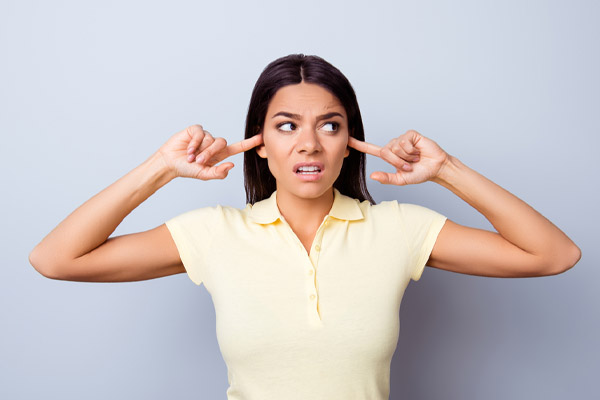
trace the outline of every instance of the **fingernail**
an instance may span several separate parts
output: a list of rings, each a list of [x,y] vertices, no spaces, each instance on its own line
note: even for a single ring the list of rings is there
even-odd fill
[[[204,155],[199,155],[196,159],[197,162],[200,163],[204,162]]]
[[[194,160],[194,156],[193,154],[189,154],[187,160],[188,158],[189,163],[190,162]]]
[[[412,170],[412,166],[409,164],[404,164],[401,168],[405,171],[410,171]]]

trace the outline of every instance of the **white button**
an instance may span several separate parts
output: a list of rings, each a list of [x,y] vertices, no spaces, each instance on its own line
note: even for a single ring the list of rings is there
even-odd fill
[[[311,268],[308,272],[309,275],[312,275],[313,274],[313,270]]]
[[[317,244],[315,247],[315,249],[318,253],[319,252],[321,248],[320,245]]]
[[[316,295],[312,294],[310,296],[311,301],[312,299],[313,301],[316,297]]]

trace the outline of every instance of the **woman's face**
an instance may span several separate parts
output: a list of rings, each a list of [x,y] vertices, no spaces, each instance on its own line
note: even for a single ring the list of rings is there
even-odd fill
[[[348,122],[345,110],[338,98],[317,84],[303,83],[286,86],[278,90],[269,104],[263,127],[263,145],[257,148],[257,152],[261,158],[267,158],[270,171],[276,179],[278,195],[284,192],[300,198],[319,198],[331,189],[340,172],[344,158],[349,155],[348,140]]]

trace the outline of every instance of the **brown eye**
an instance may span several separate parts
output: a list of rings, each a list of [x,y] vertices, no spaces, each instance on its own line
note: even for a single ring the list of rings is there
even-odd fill
[[[338,130],[339,126],[339,124],[335,122],[328,122],[324,124],[323,127],[331,126],[331,128],[329,129],[326,128],[325,130],[333,132]]]
[[[285,123],[280,124],[276,127],[280,130],[283,131],[290,132],[294,129],[295,125],[293,123],[289,122],[285,122]],[[289,128],[283,128],[287,126],[289,126]]]

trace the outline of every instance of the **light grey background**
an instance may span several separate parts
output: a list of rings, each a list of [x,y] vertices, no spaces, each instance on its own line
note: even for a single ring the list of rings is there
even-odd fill
[[[196,122],[231,142],[241,140],[250,93],[260,72],[273,59],[295,52],[320,55],[341,69],[354,85],[361,107],[368,141],[382,145],[408,129],[417,129],[472,167],[524,199],[562,228],[584,251],[578,266],[559,276],[534,279],[496,279],[465,276],[427,268],[420,282],[409,285],[401,310],[401,336],[392,364],[391,399],[597,399],[600,329],[598,280],[598,167],[600,92],[600,7],[597,1],[438,1],[301,2],[101,1],[0,1],[0,107],[2,203],[0,297],[0,399],[224,399],[228,376],[216,342],[214,313],[210,295],[183,275],[139,283],[95,284],[54,281],[42,277],[27,263],[28,252],[56,225],[82,203],[142,162],[174,133]],[[244,206],[241,154],[227,181],[202,182],[183,178],[168,184],[126,218],[114,234],[147,230],[182,212],[198,207],[220,204]],[[467,226],[490,227],[483,217],[444,188],[428,183],[412,187],[389,187],[370,180],[369,188],[377,201],[396,199],[428,206]],[[367,173],[389,167],[369,155]]]

